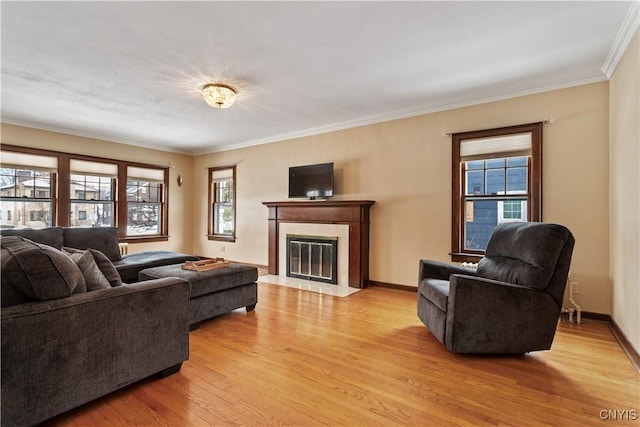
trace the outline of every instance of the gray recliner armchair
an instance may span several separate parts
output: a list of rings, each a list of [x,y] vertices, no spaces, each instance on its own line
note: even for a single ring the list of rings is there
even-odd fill
[[[540,350],[548,350],[551,346],[559,318],[574,245],[574,237],[568,229],[561,225],[543,223],[517,222],[499,224],[494,230],[489,240],[485,254],[478,264],[477,270],[430,260],[420,260],[417,311],[420,319],[441,343],[453,353],[495,353],[518,354]]]

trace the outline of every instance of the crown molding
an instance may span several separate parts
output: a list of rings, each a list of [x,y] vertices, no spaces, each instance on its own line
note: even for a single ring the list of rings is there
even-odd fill
[[[640,1],[633,1],[610,49],[609,53],[603,65],[602,70],[604,72],[608,79],[610,79],[623,55],[628,47],[640,24]]]
[[[127,140],[117,140],[112,137],[55,126],[3,117],[1,122],[11,125],[24,126],[40,130],[66,134],[166,152],[196,156],[228,151],[271,143],[306,137],[401,119],[477,105],[583,85],[595,83],[607,80],[606,75],[601,72],[592,72],[539,82],[534,84],[505,87],[499,90],[487,91],[471,96],[452,99],[445,102],[437,102],[414,107],[326,125],[272,136],[248,141],[224,145],[201,150],[182,150],[156,145]]]
[[[202,155],[234,150],[259,145],[312,136],[337,131],[412,117],[498,101],[589,84],[606,81],[606,76],[600,71],[540,82],[535,84],[507,87],[497,91],[490,91],[471,97],[452,99],[446,102],[433,103],[376,115],[326,125],[264,138],[209,148],[205,150],[195,150],[192,155]]]
[[[195,154],[188,150],[181,150],[159,145],[143,143],[137,141],[133,141],[125,139],[115,139],[115,137],[96,133],[81,131],[61,126],[50,125],[26,120],[21,120],[12,118],[2,117],[0,122],[4,124],[23,127],[43,131],[57,133],[107,142],[148,149],[178,154],[191,155]]]

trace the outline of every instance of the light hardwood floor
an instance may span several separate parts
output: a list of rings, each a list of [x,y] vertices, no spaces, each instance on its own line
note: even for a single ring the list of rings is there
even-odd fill
[[[259,303],[255,311],[247,313],[243,309],[207,322],[190,334],[190,356],[179,373],[163,379],[148,379],[56,418],[47,424],[62,426],[121,426],[167,425],[174,426],[282,425],[303,426],[326,425],[364,426],[533,425],[582,426],[591,425],[639,425],[640,409],[640,377],[614,339],[606,323],[586,320],[580,325],[561,322],[552,350],[515,357],[453,355],[442,346],[419,321],[416,315],[415,294],[407,291],[372,287],[346,298],[338,298],[273,285],[259,284]]]

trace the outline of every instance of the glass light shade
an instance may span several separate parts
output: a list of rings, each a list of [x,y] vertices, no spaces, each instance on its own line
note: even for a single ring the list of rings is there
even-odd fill
[[[205,85],[202,89],[202,93],[205,100],[210,106],[217,108],[228,108],[234,104],[236,97],[236,90],[230,86],[215,83],[211,83]]]

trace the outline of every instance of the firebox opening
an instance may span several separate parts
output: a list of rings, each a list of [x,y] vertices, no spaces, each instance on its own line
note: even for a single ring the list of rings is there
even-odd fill
[[[337,237],[322,236],[287,235],[286,256],[286,268],[287,276],[337,285]]]

